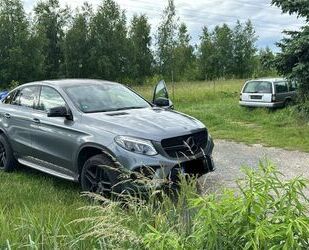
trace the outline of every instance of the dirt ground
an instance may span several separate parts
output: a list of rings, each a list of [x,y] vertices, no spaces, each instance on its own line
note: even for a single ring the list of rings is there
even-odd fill
[[[237,187],[235,181],[242,176],[241,169],[242,166],[247,166],[253,168],[258,168],[259,162],[264,160],[268,160],[275,164],[278,168],[285,176],[284,178],[290,179],[294,177],[301,176],[309,180],[309,153],[307,153],[296,151],[290,151],[278,148],[266,147],[259,145],[253,145],[249,146],[245,144],[222,140],[216,140],[213,155],[216,167],[215,172],[206,175],[200,180],[204,188],[205,192],[219,189],[222,187],[227,187],[232,188]],[[306,193],[309,198],[309,187],[307,187]]]

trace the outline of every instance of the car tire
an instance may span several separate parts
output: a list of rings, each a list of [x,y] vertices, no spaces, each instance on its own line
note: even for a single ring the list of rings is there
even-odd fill
[[[13,154],[13,151],[10,145],[6,136],[2,134],[0,136],[0,171],[8,172],[12,172],[16,167],[17,166],[17,162]]]
[[[115,162],[107,156],[100,154],[101,155],[96,155],[90,158],[85,162],[81,172],[80,180],[81,186],[83,191],[88,192],[95,193],[110,198],[114,194],[118,194],[122,192],[122,186],[120,183],[120,173],[116,166]]]

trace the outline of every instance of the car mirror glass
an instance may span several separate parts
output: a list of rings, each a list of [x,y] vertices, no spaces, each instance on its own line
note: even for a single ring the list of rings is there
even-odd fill
[[[161,80],[156,86],[154,91],[153,100],[153,104],[159,107],[173,108],[173,104],[169,98],[169,94],[164,80]]]

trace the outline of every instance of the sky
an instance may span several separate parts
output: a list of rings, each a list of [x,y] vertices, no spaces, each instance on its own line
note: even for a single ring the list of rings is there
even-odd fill
[[[305,23],[303,19],[298,19],[295,15],[291,16],[287,14],[282,14],[280,9],[270,4],[271,0],[181,0],[174,0],[176,10],[181,22],[185,22],[192,38],[191,43],[194,44],[198,43],[203,27],[206,26],[211,30],[217,25],[222,25],[224,22],[233,27],[238,19],[243,22],[250,18],[254,25],[258,39],[257,46],[260,48],[270,47],[273,51],[279,51],[275,44],[283,37],[282,30],[297,30]],[[128,21],[133,15],[142,13],[147,15],[152,26],[152,35],[154,35],[162,17],[163,10],[167,4],[167,0],[114,0],[119,4],[121,8],[126,10]],[[74,9],[75,8],[82,5],[85,0],[59,0],[62,6],[68,5]],[[31,11],[38,0],[24,0],[25,8],[27,12]],[[101,0],[87,0],[92,4],[94,8],[103,1]]]

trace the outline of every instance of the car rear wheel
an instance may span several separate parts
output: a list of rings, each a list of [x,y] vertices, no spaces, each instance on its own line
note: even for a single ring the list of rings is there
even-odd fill
[[[17,162],[15,158],[14,159],[13,151],[6,137],[2,134],[1,136],[0,134],[0,170],[2,171],[9,172],[13,171],[16,167],[17,166]]]
[[[111,193],[119,193],[122,191],[119,182],[119,178],[120,174],[116,167],[114,162],[108,157],[102,154],[96,155],[88,159],[85,163],[82,170],[80,179],[82,190],[88,192],[94,193],[102,195],[106,197],[111,197]]]

